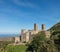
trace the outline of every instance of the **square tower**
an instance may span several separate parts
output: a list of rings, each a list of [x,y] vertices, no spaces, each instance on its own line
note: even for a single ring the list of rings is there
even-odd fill
[[[35,22],[34,26],[34,30],[37,31],[38,31],[38,26]]]
[[[42,24],[42,30],[45,31],[46,29],[46,28],[45,24]]]

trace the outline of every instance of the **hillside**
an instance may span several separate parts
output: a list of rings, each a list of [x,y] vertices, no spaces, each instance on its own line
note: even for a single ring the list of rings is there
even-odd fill
[[[53,38],[54,42],[54,43],[57,47],[58,48],[58,52],[60,52],[60,22],[58,22],[58,23],[54,25],[54,26],[49,29],[51,32],[51,36],[52,34],[51,38]]]
[[[6,48],[6,52],[26,52],[27,46],[23,45],[14,45],[16,46],[12,45],[8,45]]]
[[[51,32],[56,31],[60,31],[60,22],[58,22],[58,23],[54,25],[54,26],[49,29]]]
[[[26,52],[27,48],[27,46],[23,45],[8,45],[5,44],[1,46],[0,44],[0,52]]]

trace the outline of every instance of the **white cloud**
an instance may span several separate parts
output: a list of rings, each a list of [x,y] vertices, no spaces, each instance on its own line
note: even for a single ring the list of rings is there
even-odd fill
[[[13,0],[11,1],[17,5],[26,7],[35,8],[39,8],[39,6],[37,6],[37,5],[27,1],[28,2],[22,2],[18,0]]]
[[[51,19],[57,22],[59,22],[60,20],[56,18],[53,18]]]

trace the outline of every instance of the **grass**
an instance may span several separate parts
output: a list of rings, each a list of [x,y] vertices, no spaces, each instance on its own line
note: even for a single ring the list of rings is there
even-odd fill
[[[12,45],[8,45],[5,50],[7,51],[5,52],[26,52],[27,46],[23,45],[14,45],[16,46]]]

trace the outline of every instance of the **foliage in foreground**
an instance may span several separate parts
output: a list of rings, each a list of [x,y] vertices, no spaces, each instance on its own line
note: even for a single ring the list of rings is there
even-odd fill
[[[5,52],[5,48],[6,48],[8,44],[13,43],[9,41],[0,41],[0,52]]]
[[[23,45],[7,45],[13,42],[3,41],[1,41],[0,44],[0,52],[26,52],[27,46]]]
[[[59,52],[60,52],[60,30],[56,30],[58,31],[55,31],[52,33],[51,38],[52,39],[54,40],[54,43],[57,47]]]
[[[6,52],[26,52],[27,46],[21,45],[14,45],[16,46],[12,45],[10,45],[6,47]]]
[[[57,49],[54,44],[53,40],[49,39],[51,38],[47,39],[44,33],[39,32],[33,39],[34,40],[30,43],[30,47],[33,48],[33,52],[58,52]]]

